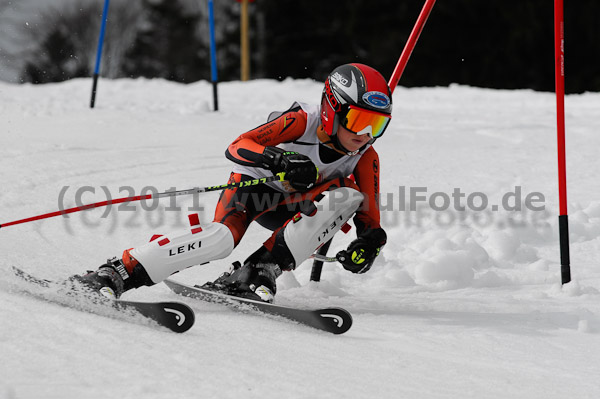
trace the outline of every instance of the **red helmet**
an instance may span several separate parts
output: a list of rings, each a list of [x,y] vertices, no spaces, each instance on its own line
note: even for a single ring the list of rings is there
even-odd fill
[[[367,65],[352,63],[337,67],[326,79],[321,102],[321,122],[326,133],[330,136],[336,136],[340,124],[350,131],[358,134],[369,133],[371,138],[371,143],[382,135],[391,120],[392,104],[391,91],[386,81],[380,73]]]

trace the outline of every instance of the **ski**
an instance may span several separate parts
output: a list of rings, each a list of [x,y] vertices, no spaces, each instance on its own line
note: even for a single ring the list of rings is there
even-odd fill
[[[352,317],[350,313],[345,310],[340,308],[302,309],[276,305],[269,303],[228,295],[220,292],[208,290],[195,286],[190,286],[167,278],[164,282],[171,290],[180,295],[202,300],[213,303],[223,304],[241,311],[254,311],[260,313],[279,316],[314,328],[336,334],[342,334],[348,331],[352,325]]]
[[[15,275],[25,282],[31,283],[33,289],[25,289],[24,292],[36,298],[70,308],[107,317],[121,319],[135,323],[136,316],[143,316],[143,321],[152,321],[160,326],[165,327],[176,333],[182,333],[188,330],[193,326],[195,319],[195,314],[189,306],[178,302],[144,302],[105,298],[99,295],[92,296],[86,293],[65,289],[65,286],[57,282],[38,278],[14,266],[12,268]]]

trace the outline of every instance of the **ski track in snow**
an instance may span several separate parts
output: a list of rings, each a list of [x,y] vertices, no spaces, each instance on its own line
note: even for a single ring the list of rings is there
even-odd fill
[[[239,313],[223,307],[176,296],[161,284],[125,294],[128,300],[179,300],[192,306],[197,314],[196,326],[183,335],[45,303],[22,294],[9,266],[16,265],[42,278],[56,279],[93,269],[122,250],[142,244],[154,234],[185,226],[189,209],[202,205],[201,221],[210,222],[218,193],[160,201],[155,210],[100,209],[1,229],[0,319],[0,398],[230,398],[270,396],[288,398],[600,398],[600,189],[597,182],[599,166],[600,93],[567,96],[566,102],[572,283],[560,287],[557,215],[555,104],[553,94],[526,90],[506,91],[454,86],[446,88],[398,88],[394,94],[394,121],[377,145],[382,167],[382,201],[395,208],[382,214],[389,241],[370,273],[355,276],[334,265],[325,265],[321,283],[309,282],[310,261],[280,278],[277,303],[308,307],[337,306],[349,309],[355,320],[350,332],[337,337],[285,321]],[[211,112],[211,86],[207,81],[184,85],[158,80],[101,80],[95,110],[88,109],[91,80],[79,79],[63,83],[37,86],[0,83],[0,117],[1,223],[58,210],[60,190],[69,185],[62,206],[75,206],[75,191],[84,185],[97,189],[82,196],[86,203],[105,200],[104,185],[113,198],[131,195],[123,186],[131,186],[137,195],[148,185],[161,191],[219,184],[226,181],[231,166],[222,153],[238,134],[264,122],[271,111],[287,109],[295,100],[314,103],[320,99],[322,83],[306,80],[234,82],[219,84],[221,112]],[[523,196],[536,191],[544,195],[545,212],[436,211],[425,201],[413,212],[399,212],[399,188],[426,187],[428,196],[435,192],[485,193],[490,205],[501,204],[502,196],[520,185]],[[195,284],[214,279],[234,260],[244,260],[270,233],[254,225],[229,259],[182,271],[175,278]],[[336,236],[332,248],[343,248],[355,235]]]

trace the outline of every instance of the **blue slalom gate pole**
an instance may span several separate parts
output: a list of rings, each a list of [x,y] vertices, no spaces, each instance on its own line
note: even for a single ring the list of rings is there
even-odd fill
[[[217,72],[216,49],[215,36],[214,21],[213,0],[208,0],[209,21],[210,39],[210,48],[211,70],[211,76],[213,91],[214,111],[218,111],[218,99],[217,86],[218,76]]]
[[[92,92],[91,97],[90,108],[94,108],[95,102],[96,93],[100,67],[102,51],[105,33],[106,24],[108,13],[110,0],[105,0],[102,16],[101,28],[97,50],[96,60],[94,72],[93,77],[93,81]]]

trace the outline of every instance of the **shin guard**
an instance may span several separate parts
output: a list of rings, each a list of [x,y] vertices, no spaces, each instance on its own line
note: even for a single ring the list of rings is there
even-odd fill
[[[129,253],[143,266],[151,280],[155,283],[160,282],[172,274],[192,266],[227,257],[232,251],[234,247],[234,242],[232,234],[228,227],[220,223],[213,222],[203,227],[190,228],[173,232],[169,234],[156,237],[146,245],[133,249]]]
[[[324,192],[321,199],[315,203],[317,211],[310,216],[304,215],[298,215],[291,220],[269,240],[265,243],[265,247],[270,251],[283,270],[293,269],[309,257],[322,245],[330,240],[355,213],[364,199],[363,194],[353,188],[344,187]]]

